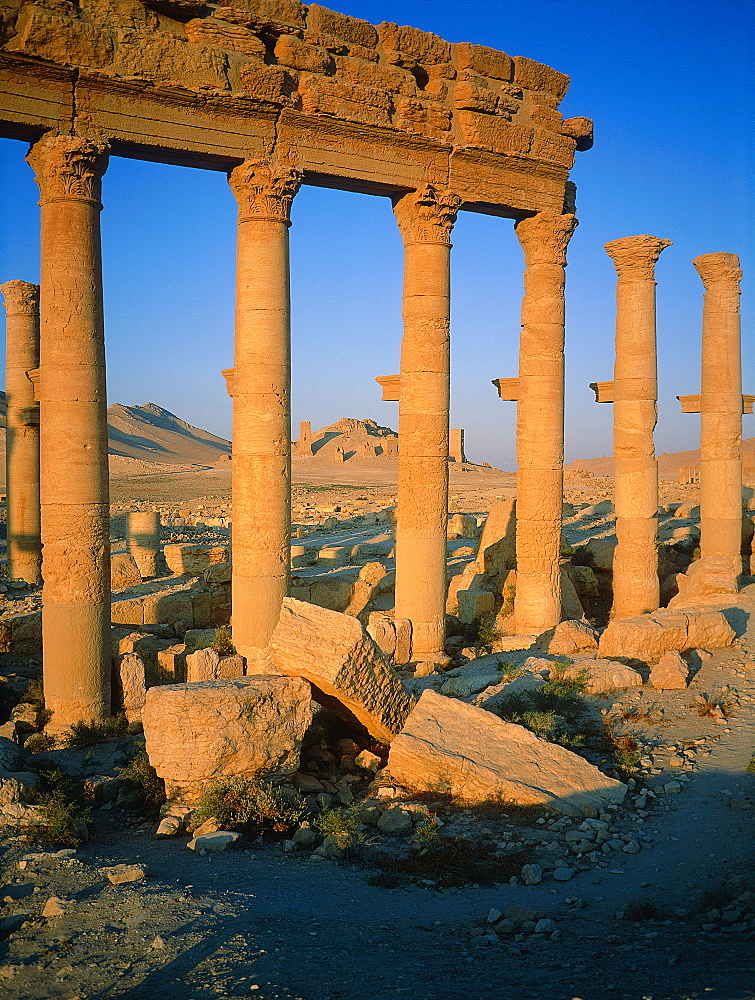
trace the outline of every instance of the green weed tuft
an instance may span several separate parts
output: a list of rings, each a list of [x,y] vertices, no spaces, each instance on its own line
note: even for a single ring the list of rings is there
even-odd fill
[[[151,806],[160,806],[165,800],[165,787],[164,783],[150,763],[147,751],[141,748],[125,766],[116,769],[121,779],[139,792],[143,802]]]
[[[230,655],[235,654],[236,650],[232,640],[232,636],[231,629],[227,627],[220,627],[215,630],[215,635],[210,647],[221,655]]]
[[[209,819],[214,819],[225,829],[259,833],[266,830],[282,833],[298,825],[307,813],[306,803],[294,790],[274,787],[270,782],[243,776],[235,776],[213,782],[205,788],[197,808],[192,815],[192,828],[196,829]]]
[[[39,772],[39,786],[29,795],[30,803],[34,805],[40,814],[41,822],[27,830],[26,835],[31,843],[44,848],[67,846],[75,847],[88,839],[87,822],[91,810],[82,804],[79,788],[71,778],[59,769],[50,769]]]
[[[340,847],[344,849],[355,845],[364,839],[364,833],[361,827],[360,819],[361,805],[354,803],[344,809],[332,808],[323,809],[318,817],[312,821],[312,825],[325,837],[332,836],[336,838]]]
[[[120,714],[103,720],[87,721],[82,721],[72,724],[69,733],[64,736],[64,741],[67,746],[74,747],[89,747],[111,739],[122,738],[128,736],[128,721],[124,715]]]

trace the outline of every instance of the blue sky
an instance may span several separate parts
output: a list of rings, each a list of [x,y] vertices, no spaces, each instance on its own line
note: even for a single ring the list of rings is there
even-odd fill
[[[702,285],[690,261],[699,254],[724,250],[740,254],[743,269],[742,328],[744,389],[755,393],[755,73],[755,6],[745,0],[532,0],[526,3],[341,0],[338,10],[377,23],[386,19],[432,31],[450,41],[472,41],[544,62],[571,76],[571,87],[560,108],[566,117],[587,116],[595,121],[595,146],[578,156],[571,178],[577,183],[579,226],[570,244],[567,274],[567,375],[566,460],[611,453],[612,406],[596,404],[588,383],[612,378],[615,271],[602,246],[606,241],[643,232],[674,241],[657,264],[659,391],[658,453],[698,446],[699,418],[680,414],[676,394],[698,392]],[[113,158],[104,180],[102,218],[109,400],[132,405],[154,401],[196,425],[229,437],[232,410],[219,369],[232,366],[235,203],[223,174]],[[398,372],[401,329],[401,242],[388,199],[306,187],[296,197],[292,214],[292,416],[295,436],[301,419],[318,428],[343,416],[366,417],[397,427],[397,403],[383,403],[374,377]],[[514,469],[515,404],[499,401],[490,379],[516,375],[523,261],[511,221],[462,212],[454,230],[452,260],[452,426],[465,428],[468,457]],[[0,279],[38,279],[38,194],[20,142],[0,139]],[[755,416],[744,417],[744,436],[755,436]]]

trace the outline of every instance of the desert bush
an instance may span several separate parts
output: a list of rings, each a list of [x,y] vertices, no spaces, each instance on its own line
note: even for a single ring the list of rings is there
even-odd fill
[[[34,805],[40,814],[41,820],[40,824],[29,828],[25,835],[31,843],[44,848],[71,846],[76,847],[87,839],[87,822],[90,810],[83,801],[80,790],[75,782],[60,769],[48,769],[39,772],[39,785],[29,796],[30,804]]]
[[[326,808],[312,821],[312,825],[325,837],[332,836],[336,838],[341,848],[348,848],[364,840],[364,833],[361,827],[360,818],[361,806],[355,803],[343,809],[333,808]]]
[[[38,753],[47,751],[53,749],[57,744],[54,738],[44,733],[33,733],[23,742],[24,749],[32,753]]]
[[[82,721],[75,723],[70,727],[70,731],[64,737],[65,745],[72,747],[89,747],[113,738],[122,738],[128,735],[128,721],[124,715],[120,714],[103,720],[87,721]]]
[[[283,832],[298,825],[307,813],[306,804],[294,790],[275,787],[269,781],[243,776],[234,776],[210,783],[204,790],[197,808],[192,815],[191,826],[196,829],[209,819],[215,819],[223,829],[240,829],[244,832],[269,830]]]
[[[164,783],[150,763],[147,751],[141,748],[124,767],[117,768],[118,776],[126,783],[138,790],[144,803],[151,806],[160,806],[165,800],[165,787]]]
[[[236,650],[232,640],[232,636],[231,629],[227,627],[220,627],[215,630],[215,634],[210,647],[221,655],[230,655],[235,654]]]

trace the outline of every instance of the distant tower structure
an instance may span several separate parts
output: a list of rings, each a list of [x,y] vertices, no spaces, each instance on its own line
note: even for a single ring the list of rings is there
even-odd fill
[[[298,446],[298,452],[299,456],[313,456],[311,436],[311,421],[302,421],[300,424],[300,430]]]
[[[463,463],[467,461],[464,453],[464,429],[449,429],[449,457],[451,461],[458,463]]]

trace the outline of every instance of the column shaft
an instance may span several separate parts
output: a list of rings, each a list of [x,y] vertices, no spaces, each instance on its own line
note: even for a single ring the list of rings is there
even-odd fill
[[[516,223],[516,232],[525,254],[524,294],[522,307],[516,435],[518,468],[517,479],[517,584],[514,608],[514,628],[524,634],[534,634],[552,627],[560,621],[560,560],[563,483],[564,385],[564,299],[566,247],[577,223],[575,216],[543,213]]]
[[[150,578],[158,575],[160,566],[160,511],[133,511],[128,513],[127,520],[127,550],[133,557],[143,578]]]
[[[741,452],[742,424],[742,393],[739,302],[741,273],[738,256],[730,253],[714,253],[697,257],[692,261],[704,284],[701,385],[700,490],[701,520],[701,557],[724,557],[729,560],[736,576],[742,573],[741,548],[742,488]]]
[[[232,171],[228,178],[239,205],[237,256],[237,292],[234,358],[232,491],[234,542],[232,588],[234,644],[240,654],[251,658],[257,650],[265,648],[277,623],[288,585],[290,534],[290,310],[288,229],[291,204],[302,176],[291,168],[259,161],[247,161]]]
[[[51,727],[57,731],[79,720],[102,718],[110,714],[110,674],[111,670],[109,504],[105,363],[99,218],[101,177],[107,165],[107,146],[76,138],[47,135],[33,146],[28,157],[41,191],[41,335],[40,339],[41,473],[40,477],[43,553],[43,652],[45,701],[53,713]]]
[[[39,367],[39,286],[16,280],[0,286],[5,298],[6,317],[6,491],[8,571],[10,578],[37,584],[41,582],[41,545],[39,475],[39,408],[35,400],[34,385],[28,373]]]
[[[613,563],[613,595],[612,618],[627,618],[655,610],[659,607],[659,589],[657,551],[658,470],[653,437],[657,416],[657,380],[654,264],[671,241],[640,235],[610,242],[604,245],[617,270],[614,388],[614,422],[615,502],[617,545]]]
[[[439,191],[429,186],[396,199],[393,206],[404,240],[405,257],[399,415],[399,464],[396,560],[395,616],[412,622],[412,661],[445,662],[446,542],[447,533],[450,370],[450,233],[461,201],[450,191]]]

